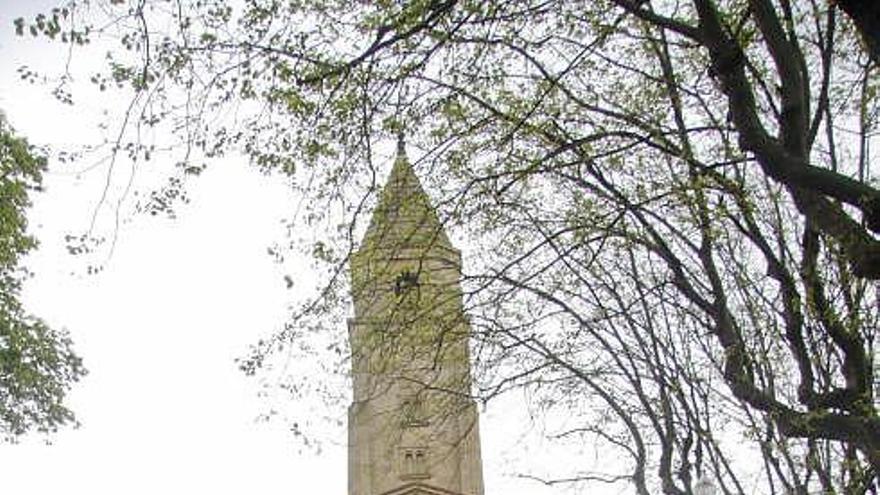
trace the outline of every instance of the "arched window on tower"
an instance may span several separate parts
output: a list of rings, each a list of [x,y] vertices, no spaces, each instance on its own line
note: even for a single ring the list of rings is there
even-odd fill
[[[430,477],[428,470],[428,452],[426,447],[406,447],[401,449],[401,455],[400,478],[405,480],[418,479],[424,479]]]

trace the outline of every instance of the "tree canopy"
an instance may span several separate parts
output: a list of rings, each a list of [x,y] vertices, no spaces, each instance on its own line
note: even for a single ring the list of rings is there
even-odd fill
[[[19,299],[21,285],[28,272],[20,266],[22,258],[37,246],[36,240],[27,233],[26,211],[30,204],[29,194],[40,189],[46,161],[25,139],[16,136],[6,120],[0,115],[0,433],[7,442],[29,432],[50,433],[65,425],[75,423],[74,413],[63,403],[70,387],[86,373],[80,359],[73,351],[66,332],[52,329],[39,319],[27,313]]]
[[[320,333],[341,336],[348,283],[344,265],[356,246],[383,175],[382,146],[402,130],[418,154],[414,164],[433,196],[442,220],[466,250],[465,300],[475,328],[476,396],[485,400],[513,389],[527,389],[543,412],[563,411],[571,418],[555,437],[614,450],[621,464],[577,471],[564,478],[567,483],[629,483],[640,493],[691,493],[698,479],[710,479],[726,493],[745,493],[756,479],[766,493],[875,493],[880,459],[880,433],[874,377],[880,270],[880,197],[872,151],[879,116],[875,33],[840,13],[836,2],[772,0],[415,1],[143,1],[70,3],[32,21],[18,20],[19,29],[79,44],[110,33],[122,46],[108,55],[107,71],[91,76],[98,89],[122,88],[134,95],[111,153],[149,160],[157,149],[142,136],[172,132],[180,147],[167,161],[169,182],[136,207],[153,212],[168,210],[205,158],[242,150],[261,171],[283,175],[304,198],[292,221],[295,244],[327,264],[325,287],[295,310],[288,325],[274,339],[259,343],[242,367],[255,373],[268,356]]]

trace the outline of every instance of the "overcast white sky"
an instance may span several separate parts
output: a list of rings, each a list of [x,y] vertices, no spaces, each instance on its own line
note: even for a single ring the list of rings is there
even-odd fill
[[[60,432],[48,446],[39,438],[29,438],[19,445],[0,445],[0,491],[5,494],[156,494],[208,493],[217,494],[346,493],[345,427],[325,435],[321,455],[301,447],[282,421],[259,423],[254,420],[270,406],[257,398],[259,383],[240,374],[234,363],[256,339],[281,325],[290,295],[284,284],[282,269],[267,256],[265,248],[285,235],[280,222],[295,200],[280,180],[260,176],[237,159],[214,166],[189,189],[193,200],[173,221],[140,216],[123,225],[115,252],[102,274],[84,275],[84,260],[66,255],[62,235],[82,230],[88,223],[103,176],[100,170],[78,176],[56,162],[46,178],[47,192],[36,199],[31,228],[43,240],[41,250],[28,262],[36,274],[25,291],[29,309],[55,326],[68,328],[90,373],[73,391],[69,400],[83,425],[80,429]],[[0,106],[19,133],[34,142],[59,148],[96,140],[101,105],[86,101],[72,108],[52,103],[46,88],[20,85],[16,69],[23,64],[47,67],[60,64],[58,47],[14,39],[12,19],[35,12],[52,1],[0,0]],[[484,468],[488,493],[537,495],[560,492],[512,476],[548,452],[540,445],[519,439],[526,413],[513,404],[494,408],[482,417]]]

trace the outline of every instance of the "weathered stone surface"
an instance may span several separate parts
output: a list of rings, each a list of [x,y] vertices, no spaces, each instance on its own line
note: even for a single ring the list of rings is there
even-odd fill
[[[477,411],[469,396],[471,383],[468,350],[469,326],[462,309],[460,285],[460,254],[450,243],[447,234],[405,155],[400,151],[361,246],[350,262],[355,315],[348,324],[351,344],[354,399],[349,411],[349,495],[483,495]]]

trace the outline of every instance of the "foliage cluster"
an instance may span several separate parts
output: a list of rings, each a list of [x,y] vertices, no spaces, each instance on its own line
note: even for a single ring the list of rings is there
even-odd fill
[[[26,312],[19,299],[22,282],[29,273],[21,266],[21,259],[37,246],[36,240],[27,233],[26,211],[30,204],[29,194],[40,190],[46,159],[23,139],[15,134],[5,119],[0,118],[0,431],[4,440],[11,441],[30,431],[50,433],[65,425],[75,423],[74,415],[64,403],[67,392],[85,373],[81,360],[73,351],[66,332],[52,329],[44,322]]]

